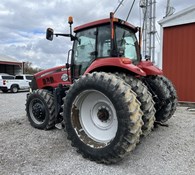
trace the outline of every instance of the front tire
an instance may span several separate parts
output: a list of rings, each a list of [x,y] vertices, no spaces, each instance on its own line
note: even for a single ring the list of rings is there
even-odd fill
[[[96,73],[84,75],[72,85],[67,94],[64,101],[64,119],[69,140],[72,142],[72,146],[76,147],[77,151],[83,155],[83,157],[100,163],[108,164],[117,162],[134,149],[139,140],[141,133],[141,128],[143,124],[141,117],[142,113],[140,109],[140,105],[134,94],[126,83],[112,75],[105,73]]]
[[[32,127],[33,126],[35,128],[47,130],[53,128],[55,124],[55,113],[54,100],[53,96],[49,91],[42,89],[38,89],[29,94],[27,98],[26,105],[26,110],[28,119]]]

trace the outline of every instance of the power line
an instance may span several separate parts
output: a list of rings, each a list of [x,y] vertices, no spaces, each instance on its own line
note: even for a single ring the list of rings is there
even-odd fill
[[[155,27],[156,33],[156,37],[159,44],[160,46],[160,37],[158,32],[156,28]]]
[[[119,4],[115,10],[114,13],[115,14],[122,4],[124,0],[121,0]]]
[[[135,0],[134,0],[132,4],[128,14],[126,20],[127,21],[129,17],[133,7],[135,2]]]

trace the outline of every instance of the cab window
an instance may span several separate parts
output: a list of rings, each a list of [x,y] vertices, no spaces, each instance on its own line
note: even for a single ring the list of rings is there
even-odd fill
[[[120,26],[116,26],[116,31],[115,29],[116,35],[116,42],[118,53],[122,54],[120,55],[122,56],[131,59],[133,61],[137,61],[138,59],[137,49],[138,45],[137,40],[135,36],[135,33],[129,29],[124,28]]]
[[[97,53],[98,53],[97,57],[109,57],[110,55],[111,47],[110,32],[110,25],[106,25],[98,27],[98,31],[97,46]]]
[[[75,56],[75,62],[79,62],[77,63],[84,62],[88,62],[95,57],[95,53],[96,47],[95,49],[96,40],[96,36],[95,34],[96,30],[94,27],[93,29],[89,29],[84,31],[82,31],[77,34],[77,39],[75,43],[75,48],[74,52]]]

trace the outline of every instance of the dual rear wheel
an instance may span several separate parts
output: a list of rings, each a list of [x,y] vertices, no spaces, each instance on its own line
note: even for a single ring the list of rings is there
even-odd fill
[[[156,111],[155,115],[156,121],[163,123],[167,121],[167,120],[171,118],[176,110],[177,104],[177,96],[176,91],[171,81],[166,78],[166,77],[156,75],[158,76],[147,76],[144,81],[151,93],[152,93],[153,99],[155,102],[155,107]]]

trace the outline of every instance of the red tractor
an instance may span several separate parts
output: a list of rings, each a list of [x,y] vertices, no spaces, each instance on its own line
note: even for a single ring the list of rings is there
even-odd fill
[[[163,76],[163,72],[152,64],[151,60],[142,61],[140,51],[141,35],[140,28],[134,26],[125,21],[114,17],[112,12],[109,18],[92,22],[79,26],[74,29],[75,35],[72,34],[72,17],[69,17],[70,30],[70,34],[57,34],[50,28],[47,29],[46,38],[51,41],[54,35],[68,37],[73,41],[73,47],[68,53],[67,63],[63,66],[57,67],[42,71],[34,75],[32,82],[30,85],[32,90],[27,96],[26,109],[28,118],[32,126],[36,128],[45,130],[53,128],[57,123],[63,123],[69,139],[78,152],[84,157],[97,162],[108,164],[117,162],[134,149],[142,136],[148,135],[154,126],[154,122],[164,123],[172,116],[176,109],[177,101],[177,97],[176,92],[171,82]],[[139,42],[136,38],[136,32],[139,32]]]

